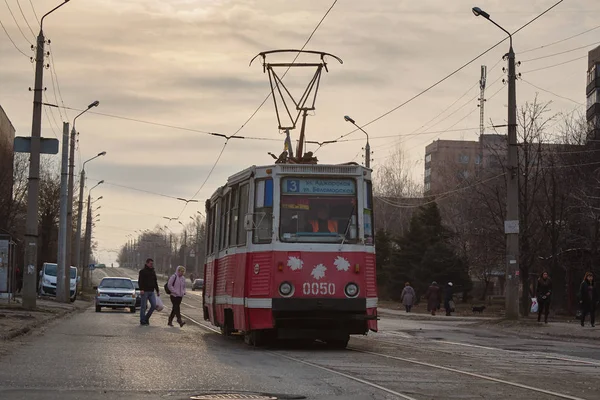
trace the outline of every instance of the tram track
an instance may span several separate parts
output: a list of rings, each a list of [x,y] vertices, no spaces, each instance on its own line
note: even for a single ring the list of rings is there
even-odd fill
[[[536,394],[544,399],[549,397],[572,400],[591,400],[569,394],[496,377],[469,371],[464,369],[446,366],[438,363],[423,361],[418,359],[403,357],[365,349],[355,345],[350,345],[347,351],[406,365],[410,365],[425,370],[435,370],[454,375],[459,375],[477,381],[484,381],[496,385],[501,385],[529,393],[518,398],[525,398],[532,399],[531,395]],[[424,394],[397,390],[382,382],[378,382],[372,379],[367,379],[352,371],[346,371],[343,367],[326,365],[320,360],[315,360],[285,351],[267,349],[262,351],[272,356],[281,358],[324,371],[363,384],[397,398],[409,400],[417,400],[431,397]],[[203,329],[220,335],[220,330],[199,321],[182,312],[184,317],[194,324]],[[582,364],[595,367],[598,363],[549,356],[550,358],[576,364]],[[404,343],[397,343],[375,339],[373,342],[382,343],[395,346],[404,346]],[[486,350],[503,350],[501,349],[490,348]],[[408,346],[416,350],[417,346]],[[389,367],[392,373],[395,368]],[[459,357],[471,356],[466,354]],[[419,351],[426,350],[420,347]],[[355,337],[360,340],[365,338]],[[515,397],[513,392],[511,397]],[[326,354],[335,354],[340,352]]]

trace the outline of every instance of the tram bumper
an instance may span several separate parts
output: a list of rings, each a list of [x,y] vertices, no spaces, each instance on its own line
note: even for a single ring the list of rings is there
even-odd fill
[[[377,319],[377,315],[368,315],[366,299],[362,298],[353,299],[289,298],[280,298],[272,300],[272,314],[279,338],[311,338],[328,339],[350,334],[366,334],[368,330],[368,321]]]

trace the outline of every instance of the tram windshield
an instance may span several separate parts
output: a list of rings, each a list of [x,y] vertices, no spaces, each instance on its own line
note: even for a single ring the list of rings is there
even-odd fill
[[[357,208],[356,185],[352,179],[321,179],[285,178],[282,182],[281,198],[280,237],[281,241],[286,242],[353,243],[357,241]]]

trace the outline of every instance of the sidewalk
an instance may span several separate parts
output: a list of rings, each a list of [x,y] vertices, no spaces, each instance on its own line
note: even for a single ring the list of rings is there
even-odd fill
[[[36,328],[46,324],[54,320],[65,316],[69,314],[89,307],[89,302],[79,300],[68,304],[56,302],[52,300],[37,298],[37,309],[33,311],[22,309],[19,298],[17,303],[0,303],[0,343],[25,334]]]
[[[564,320],[554,321],[550,319],[548,324],[538,323],[537,316],[523,317],[517,321],[506,320],[502,318],[494,317],[447,316],[442,312],[433,316],[429,314],[419,313],[407,313],[404,311],[385,308],[378,308],[378,312],[381,316],[386,317],[424,321],[429,321],[439,323],[445,321],[449,323],[456,322],[472,322],[467,326],[477,329],[499,330],[537,338],[549,339],[553,338],[570,339],[600,340],[600,325],[594,328],[590,326],[589,318],[587,319],[585,327],[581,327],[579,321],[574,319],[566,321]]]

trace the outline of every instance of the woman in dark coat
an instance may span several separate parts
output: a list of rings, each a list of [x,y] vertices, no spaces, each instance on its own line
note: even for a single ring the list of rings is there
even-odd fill
[[[538,322],[540,322],[542,314],[544,314],[544,322],[547,323],[548,316],[551,299],[552,289],[552,283],[549,277],[547,272],[543,272],[538,280],[537,287],[538,315]]]
[[[590,318],[591,326],[594,327],[595,325],[595,315],[597,306],[599,301],[599,297],[598,288],[595,286],[594,281],[593,273],[587,272],[582,283],[580,287],[580,303],[582,307],[582,311],[581,326],[584,326],[585,322],[585,318],[588,313],[590,314]]]
[[[414,303],[415,297],[416,297],[414,289],[411,287],[409,282],[406,282],[403,290],[401,294],[401,300],[403,304],[405,307],[407,313],[410,312],[412,307]]]
[[[425,293],[425,297],[427,300],[428,308],[426,309],[432,313],[430,314],[434,316],[441,302],[441,292],[437,282],[433,281],[431,285]]]

